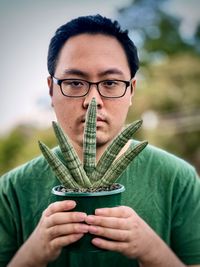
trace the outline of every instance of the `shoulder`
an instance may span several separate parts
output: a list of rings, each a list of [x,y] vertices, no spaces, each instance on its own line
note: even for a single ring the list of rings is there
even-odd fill
[[[13,169],[1,176],[0,181],[1,182],[12,179],[10,180],[20,179],[20,177],[28,177],[29,175],[33,175],[33,173],[35,173],[42,169],[43,166],[45,166],[45,161],[43,157],[42,156],[38,156],[40,157],[37,157]]]
[[[24,188],[28,186],[30,187],[30,188],[36,185],[41,185],[51,179],[51,180],[55,180],[56,179],[50,167],[47,162],[43,156],[39,156],[35,158],[6,173],[0,177],[0,191],[3,187],[4,191],[7,187],[15,187],[16,190],[18,186],[19,187]],[[57,154],[57,148],[53,150],[56,151]]]
[[[172,175],[179,174],[182,176],[186,176],[190,175],[198,176],[196,171],[194,167],[190,163],[183,159],[173,154],[162,149],[156,147],[152,145],[148,144],[146,148],[142,151],[136,159],[135,164],[143,165],[144,170],[145,168],[151,170],[154,174],[155,170],[158,174],[159,170],[160,172],[165,174],[166,175]],[[131,144],[132,145],[134,145],[138,142],[133,140]]]
[[[200,194],[200,180],[196,170],[193,166],[186,161],[164,150],[151,145],[147,145],[147,146],[132,162],[129,167],[129,176],[132,172],[136,177],[140,177],[141,183],[150,185],[154,191],[155,188],[161,192],[164,190],[166,190],[176,195],[178,191],[183,193],[187,187],[187,191],[192,190],[193,187],[197,187],[196,188]],[[133,140],[132,145],[136,144],[137,142]]]

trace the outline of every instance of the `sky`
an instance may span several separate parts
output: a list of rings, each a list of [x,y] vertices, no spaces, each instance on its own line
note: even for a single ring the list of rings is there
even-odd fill
[[[73,18],[82,15],[94,14],[98,13],[115,19],[117,15],[117,8],[123,7],[128,5],[133,1],[129,0],[109,0],[105,1],[99,0],[75,0],[71,1],[67,0],[4,0],[0,0],[0,37],[1,35],[0,49],[0,134],[6,134],[12,128],[20,123],[32,123],[38,126],[46,127],[51,125],[51,121],[55,118],[53,111],[50,107],[50,99],[48,96],[48,89],[46,81],[47,74],[46,60],[48,47],[50,39],[58,27]],[[184,22],[182,25],[182,30],[189,34],[200,17],[199,13],[200,7],[199,0],[170,0],[168,7],[173,14],[184,18]]]

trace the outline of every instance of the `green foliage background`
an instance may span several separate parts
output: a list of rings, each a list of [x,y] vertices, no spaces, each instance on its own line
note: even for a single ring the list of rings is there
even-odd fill
[[[141,67],[137,76],[137,89],[133,100],[133,104],[128,115],[127,123],[136,119],[143,118],[144,122],[143,128],[134,136],[141,140],[147,139],[149,143],[157,146],[175,154],[190,162],[200,173],[200,147],[199,143],[200,135],[200,48],[200,24],[197,28],[192,40],[184,40],[179,31],[180,21],[164,12],[160,5],[166,0],[158,1],[153,0],[149,1],[137,0],[129,6],[119,10],[122,25],[124,19],[128,17],[126,13],[128,9],[130,14],[130,8],[134,7],[128,26],[130,30],[138,31],[142,37],[143,43],[139,48],[141,63]],[[46,129],[42,130],[28,125],[19,125],[7,135],[0,137],[0,175],[40,154],[37,141],[41,140],[50,147],[56,146],[56,141],[52,129]],[[137,21],[134,17],[138,7],[144,12],[144,16],[140,15],[143,19],[137,25]],[[146,21],[145,12],[152,12],[152,21]],[[157,35],[152,34],[152,29],[160,33]],[[151,10],[147,5],[147,3],[151,5]]]
[[[156,118],[156,124],[152,127],[143,127],[137,134],[137,138],[142,139],[147,139],[152,144],[162,148],[179,156],[193,164],[200,173],[200,147],[199,143],[200,139],[200,111],[199,107],[200,99],[199,87],[200,83],[200,57],[193,54],[184,54],[186,53],[172,56],[158,64],[153,64],[148,68],[141,70],[143,79],[138,81],[138,85],[131,109],[130,110],[128,118],[128,122],[145,114],[153,114]],[[152,120],[150,116],[148,120]]]

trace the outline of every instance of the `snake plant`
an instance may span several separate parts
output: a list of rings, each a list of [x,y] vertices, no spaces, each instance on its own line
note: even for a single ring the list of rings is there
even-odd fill
[[[53,122],[53,128],[65,161],[64,164],[57,156],[57,155],[44,144],[39,141],[39,146],[41,151],[57,177],[65,188],[74,189],[89,189],[93,190],[97,188],[109,186],[116,182],[116,181],[132,160],[146,147],[147,141],[141,142],[134,146],[130,146],[121,156],[117,158],[120,151],[132,136],[142,124],[141,120],[136,121],[127,126],[112,142],[107,148],[96,165],[96,119],[97,107],[95,98],[93,98],[89,106],[86,115],[83,142],[83,164],[80,160],[67,135],[65,135],[57,122]]]

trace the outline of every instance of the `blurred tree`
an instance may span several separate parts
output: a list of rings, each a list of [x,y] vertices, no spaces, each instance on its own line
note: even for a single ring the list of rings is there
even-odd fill
[[[194,41],[196,49],[196,52],[197,50],[199,54],[200,52],[200,22],[197,26],[196,31],[194,37]]]
[[[9,135],[4,137],[0,137],[0,175],[6,172],[12,168],[24,163],[25,162],[40,154],[40,151],[38,145],[38,140],[42,140],[50,147],[56,146],[56,141],[52,129],[45,129],[41,130],[36,128],[29,125],[20,125],[13,129]]]
[[[172,56],[158,63],[152,63],[147,69],[143,67],[138,74],[138,79],[136,93],[133,100],[133,104],[128,115],[128,122],[140,117],[143,117],[143,128],[137,133],[137,138],[142,139],[146,139],[151,143],[174,153],[186,159],[196,166],[200,173],[200,147],[199,143],[200,129],[200,96],[199,92],[200,76],[200,57],[190,54],[184,54],[186,53]]]
[[[195,53],[199,52],[195,45],[191,44],[191,40],[188,40],[181,35],[180,30],[181,19],[173,16],[168,13],[166,7],[168,0],[134,0],[131,5],[123,8],[119,10],[119,20],[121,25],[125,28],[129,29],[130,34],[135,42],[137,46],[139,46],[141,62],[143,63],[150,63],[156,58],[175,54],[189,51]]]
[[[25,133],[23,133],[20,127],[18,127],[12,131],[9,136],[5,137],[0,143],[0,160],[1,166],[0,164],[1,171],[7,170],[8,169],[15,165],[15,157],[17,153],[20,153],[23,143],[24,145],[26,144],[26,140]]]
[[[134,102],[128,117],[128,122],[142,116],[144,123],[143,129],[136,134],[139,139],[147,139],[150,143],[163,148],[184,158],[194,164],[200,173],[200,147],[199,143],[200,129],[200,96],[199,92],[200,76],[200,23],[196,28],[195,34],[190,39],[186,38],[180,32],[181,19],[170,15],[167,11],[168,0],[135,0],[130,5],[119,10],[119,21],[122,26],[129,29],[129,33],[138,48],[141,63],[141,67],[138,74],[138,88],[134,98]]]

